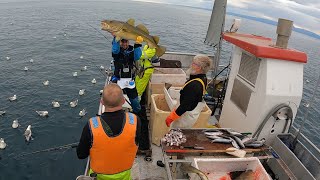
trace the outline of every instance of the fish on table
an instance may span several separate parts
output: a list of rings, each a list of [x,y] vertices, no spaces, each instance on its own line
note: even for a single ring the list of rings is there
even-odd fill
[[[126,22],[125,22],[114,20],[103,20],[101,23],[101,29],[109,32],[115,35],[117,41],[121,40],[122,38],[130,40],[136,40],[138,36],[142,37],[144,42],[146,42],[150,48],[156,48],[156,55],[159,57],[163,55],[165,53],[166,49],[164,46],[158,45],[159,41],[160,40],[158,36],[152,36],[149,34],[149,30],[142,24],[135,26],[135,21],[134,19],[130,19]]]

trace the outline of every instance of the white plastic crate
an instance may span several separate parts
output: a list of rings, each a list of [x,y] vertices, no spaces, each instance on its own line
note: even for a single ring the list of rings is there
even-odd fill
[[[230,172],[252,170],[254,175],[253,174],[253,179],[256,180],[272,180],[262,165],[257,157],[249,157],[247,158],[194,158],[193,166],[200,170],[206,174],[210,180],[231,179],[229,174]],[[199,178],[197,177],[199,176],[193,176],[190,178],[194,180]]]
[[[186,75],[184,71],[180,68],[155,68],[154,72],[152,75],[150,82],[153,83],[168,83],[178,85],[183,85],[186,81]]]

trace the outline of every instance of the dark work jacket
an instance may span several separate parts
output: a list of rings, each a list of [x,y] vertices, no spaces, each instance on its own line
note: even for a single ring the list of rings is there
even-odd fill
[[[203,100],[203,85],[198,81],[192,81],[192,82],[185,86],[180,92],[180,104],[178,108],[176,110],[176,114],[180,116],[187,111],[192,111],[197,105],[197,104]],[[207,79],[205,74],[199,74],[197,75],[190,75],[190,78],[186,83],[193,79],[198,78],[202,79],[206,87],[207,81]]]
[[[127,78],[134,77],[133,70],[134,62],[140,59],[142,52],[140,46],[141,48],[141,44],[134,44],[134,46],[129,45],[127,49],[126,50],[121,47],[120,46],[120,42],[116,42],[115,37],[112,42],[112,56],[114,60],[114,64],[115,68],[114,75],[118,77],[119,78]],[[129,68],[129,72],[124,72],[124,68]]]
[[[125,117],[126,119],[125,113],[122,109],[118,111],[112,112],[107,112],[103,113],[100,117],[100,120],[106,122],[110,128],[113,134],[113,136],[115,136],[119,135],[122,131],[125,124]],[[91,147],[92,147],[93,141],[92,133],[90,129],[89,120],[88,123],[84,126],[80,140],[79,144],[77,148],[77,155],[79,159],[84,159],[88,157],[89,156]],[[137,115],[137,128],[135,140],[136,144],[139,145],[139,140],[141,137],[141,123],[139,118]]]

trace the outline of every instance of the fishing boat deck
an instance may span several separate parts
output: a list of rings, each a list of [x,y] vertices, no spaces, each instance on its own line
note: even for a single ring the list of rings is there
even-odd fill
[[[171,176],[176,176],[176,172],[172,174],[171,166],[172,162],[178,163],[179,162],[192,162],[192,158],[203,157],[230,158],[235,157],[227,154],[226,155],[227,150],[226,149],[233,146],[231,144],[211,143],[206,137],[204,133],[202,133],[203,129],[182,129],[182,131],[187,138],[187,142],[183,144],[186,147],[191,147],[196,146],[205,148],[203,150],[187,149],[182,149],[179,147],[171,146],[167,146],[163,142],[160,147],[153,144],[151,145],[152,153],[152,161],[145,161],[145,155],[137,155],[132,170],[132,178],[135,179],[176,179]],[[248,149],[249,148],[243,149],[248,153],[247,156],[249,157],[256,156],[261,159],[265,159],[269,157],[266,152],[267,148],[268,147],[264,146],[260,148]],[[159,167],[156,162],[160,160],[164,162],[165,167]],[[150,119],[150,116],[147,118]]]

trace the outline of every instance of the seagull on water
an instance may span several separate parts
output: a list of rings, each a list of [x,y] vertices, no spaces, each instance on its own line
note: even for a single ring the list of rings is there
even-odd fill
[[[70,102],[70,107],[76,107],[78,103],[78,99],[75,100]]]
[[[24,71],[28,71],[30,69],[28,67],[24,67]]]
[[[84,116],[88,113],[87,112],[85,109],[83,109],[79,112],[79,116],[83,117]]]
[[[100,68],[100,70],[104,70],[105,68],[105,67],[101,65]]]
[[[87,70],[87,66],[85,66],[81,68],[81,71],[86,71]]]
[[[45,86],[48,86],[49,85],[49,81],[47,80],[43,82],[44,87]]]
[[[52,101],[52,103],[53,107],[57,108],[61,106],[60,105],[59,102],[55,101]]]
[[[93,78],[92,82],[91,80],[92,84],[96,84],[96,82],[97,82],[95,78]]]
[[[6,60],[10,60],[11,58],[10,57],[6,57]]]
[[[77,72],[73,72],[73,77],[77,77],[78,76]]]
[[[15,95],[11,96],[13,97],[9,97],[10,102],[11,101],[15,101],[17,98],[17,96]]]
[[[83,59],[83,56],[81,54],[80,59]]]
[[[32,63],[35,61],[32,59],[30,59],[29,62]]]
[[[79,95],[81,96],[85,94],[85,89],[81,89],[80,91],[79,89]]]
[[[103,91],[104,90],[100,90],[100,95],[102,95]]]
[[[31,138],[32,141],[32,136],[31,125],[28,125],[28,126],[24,133],[25,138],[27,142],[29,142]]]
[[[0,111],[0,116],[4,115],[6,112],[7,111]]]
[[[37,112],[39,116],[43,117],[48,116],[48,111],[36,111],[36,114]]]
[[[15,120],[13,120],[12,127],[13,128],[15,129],[19,127],[20,125],[17,119]]]
[[[5,143],[3,138],[0,138],[0,149],[5,149],[7,145],[5,144],[7,143]]]

